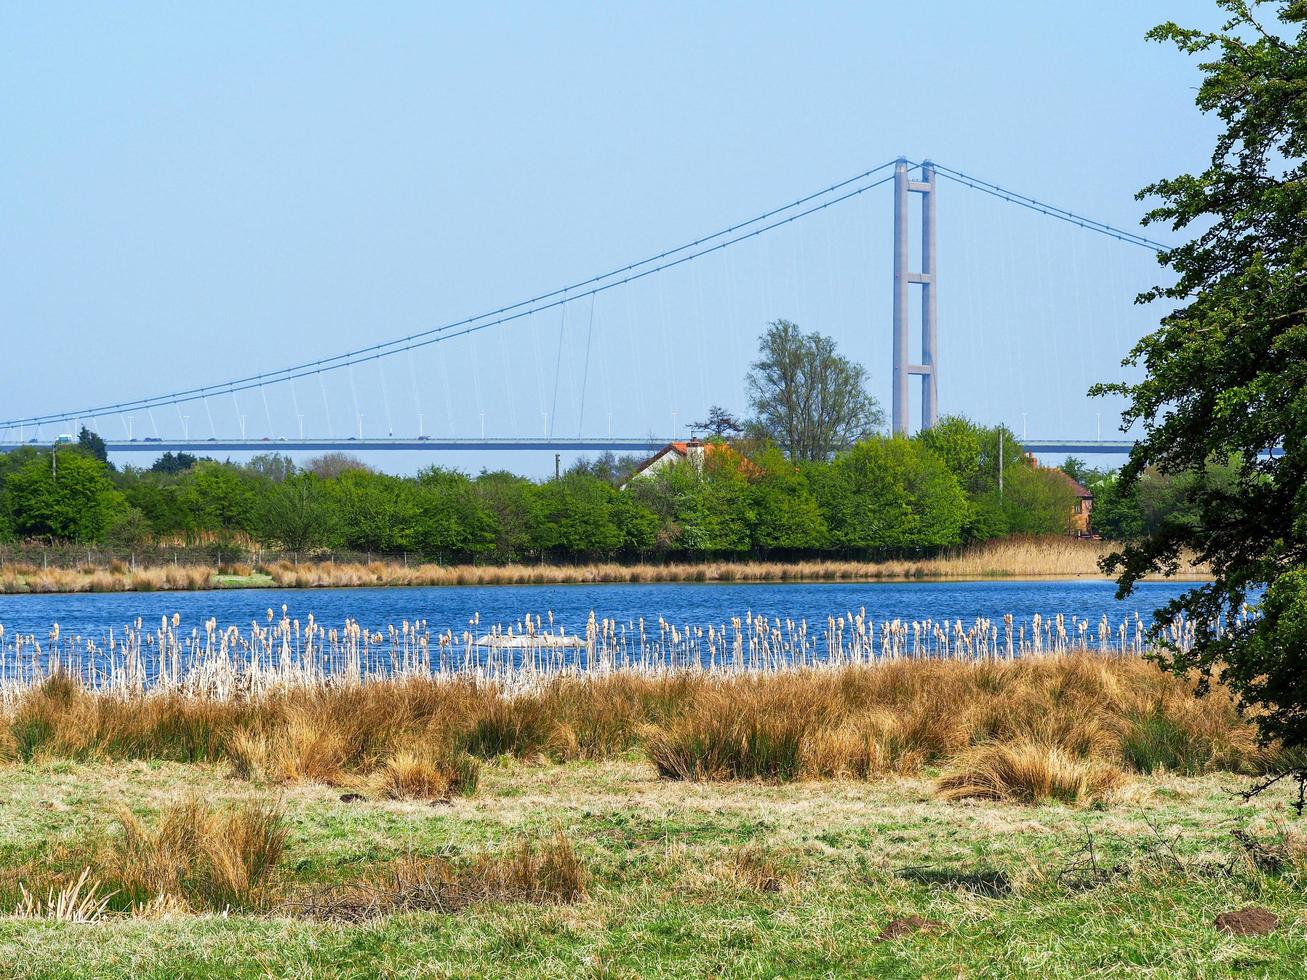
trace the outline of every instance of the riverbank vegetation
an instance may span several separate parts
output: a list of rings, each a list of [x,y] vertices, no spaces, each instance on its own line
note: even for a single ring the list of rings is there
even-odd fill
[[[749,560],[649,563],[610,562],[569,564],[442,565],[418,560],[293,560],[281,555],[232,548],[222,565],[213,564],[213,551],[205,547],[124,553],[56,549],[54,564],[46,550],[12,550],[8,561],[0,562],[0,593],[54,593],[198,590],[212,588],[309,588],[405,586],[556,585],[610,583],[718,582],[889,581],[996,579],[1079,578],[1102,576],[1099,563],[1112,549],[1105,542],[1061,537],[1011,538],[948,551],[929,557],[874,561],[796,560]],[[1174,578],[1200,579],[1209,574],[1204,566],[1187,561]]]
[[[434,467],[408,478],[376,473],[349,457],[320,458],[301,468],[282,455],[265,455],[243,465],[167,455],[148,470],[110,468],[87,447],[26,448],[0,457],[0,541],[10,561],[68,564],[102,549],[137,563],[201,556],[216,564],[283,557],[293,561],[390,558],[402,564],[489,565],[612,563],[627,565],[720,562],[854,562],[911,560],[920,566],[960,548],[1016,537],[1065,535],[1077,516],[1076,485],[1063,470],[1041,468],[1019,453],[1011,433],[953,418],[914,438],[871,436],[829,460],[791,462],[772,444],[742,439],[710,443],[706,452],[636,475],[636,461],[607,458],[577,464],[559,479],[536,482],[501,471],[473,476]],[[1188,486],[1166,480],[1166,492],[1140,491],[1127,501],[1115,498],[1111,474],[1086,471],[1074,460],[1071,471],[1093,485],[1104,527],[1122,536],[1145,532],[1168,520],[1183,518]],[[1062,574],[1063,566],[1037,569],[1023,563],[1033,574]]]
[[[1082,653],[995,661],[906,659],[873,664],[737,673],[617,671],[609,674],[556,676],[525,687],[484,680],[422,676],[358,683],[298,682],[215,695],[182,683],[145,696],[87,689],[61,673],[9,696],[0,714],[0,757],[12,760],[97,759],[223,762],[240,778],[268,783],[323,782],[389,798],[442,798],[476,792],[480,763],[504,756],[562,761],[642,754],[664,778],[697,782],[757,778],[780,781],[915,775],[942,768],[938,791],[947,798],[975,797],[1033,802],[1049,795],[1070,803],[1102,800],[1134,774],[1166,770],[1193,775],[1219,770],[1259,776],[1276,766],[1276,753],[1256,742],[1254,730],[1221,687],[1199,699],[1193,680],[1181,680],[1136,657]]]
[[[283,692],[250,700],[91,695],[64,681],[46,681],[6,709],[5,820],[0,823],[0,967],[7,977],[45,976],[41,963],[76,961],[79,975],[345,975],[425,969],[457,975],[935,974],[1002,963],[1005,976],[1082,976],[1086,961],[1125,971],[1218,973],[1235,960],[1265,976],[1293,976],[1302,960],[1307,843],[1282,813],[1290,794],[1278,788],[1249,802],[1233,791],[1271,763],[1221,688],[1198,700],[1191,685],[1135,658],[1076,656],[990,664],[915,662],[757,677],[615,676],[572,679],[508,698],[485,686],[411,681]],[[456,790],[412,778],[415,757],[436,745],[475,762],[476,784]],[[1216,928],[1217,915],[1254,905],[1272,916],[1269,936],[1242,939]],[[249,766],[253,743],[264,757],[277,765]]]

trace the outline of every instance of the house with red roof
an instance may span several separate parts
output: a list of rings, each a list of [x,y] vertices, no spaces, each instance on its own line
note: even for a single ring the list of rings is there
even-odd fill
[[[627,481],[644,476],[651,476],[666,467],[688,460],[701,472],[706,460],[711,458],[728,459],[738,463],[747,470],[751,470],[754,465],[727,443],[714,441],[705,443],[697,438],[684,441],[676,441],[668,443],[639,465]]]

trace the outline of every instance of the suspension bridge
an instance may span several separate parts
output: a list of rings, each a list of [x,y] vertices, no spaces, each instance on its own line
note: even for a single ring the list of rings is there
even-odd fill
[[[1069,281],[1059,259],[1083,254],[1083,241],[1047,246],[1037,269],[1010,259],[1004,275],[976,274],[995,262],[990,244],[968,241],[966,256],[951,253],[939,230],[941,185],[946,184],[1084,237],[1151,256],[1151,262],[1168,247],[1138,234],[936,162],[898,158],[667,250],[482,312],[383,342],[218,382],[0,420],[0,450],[65,441],[84,425],[101,436],[110,452],[212,452],[439,451],[643,452],[685,436],[691,413],[731,399],[715,397],[727,387],[718,364],[695,363],[694,352],[717,324],[753,316],[754,329],[783,309],[845,345],[846,337],[826,326],[829,320],[856,331],[867,349],[888,350],[889,420],[893,432],[909,433],[915,379],[921,428],[935,425],[946,379],[966,375],[976,405],[951,401],[952,410],[986,424],[1008,423],[1027,451],[1061,454],[1125,454],[1133,440],[1102,438],[1102,412],[1097,412],[1096,437],[1029,437],[1011,402],[1012,391],[1030,380],[990,382],[976,371],[997,375],[1006,313],[977,310],[994,291],[1011,293],[1032,276],[1053,282],[1062,270],[1063,296],[1034,305],[1027,297],[1011,300],[1022,316],[1047,322],[1053,361],[1068,364],[1066,350],[1102,317],[1088,310],[1106,290],[1128,305],[1131,291],[1124,283],[1103,284],[1077,268]],[[511,380],[486,391],[483,363],[534,367],[534,384]],[[940,315],[941,273],[953,264],[957,312]],[[867,211],[873,190],[891,184],[889,222]],[[488,414],[512,417],[511,433],[487,432]],[[889,239],[888,262],[877,263],[869,238]],[[789,251],[789,269],[774,272],[776,242]],[[417,354],[433,351],[452,353],[418,369]],[[1112,340],[1112,356],[1119,359],[1135,336]],[[825,220],[825,252],[807,228]],[[749,359],[737,338],[740,359],[729,370],[742,377]],[[998,227],[1008,220],[1003,210],[981,223],[982,230]],[[607,398],[607,413],[586,412],[600,392]],[[741,274],[749,255],[767,271]],[[672,279],[682,292],[675,300],[659,285]],[[427,431],[426,419],[437,418],[449,434]],[[972,345],[950,358],[952,337]],[[686,323],[688,334],[672,340],[672,323]],[[623,410],[627,434],[614,425],[615,407]],[[563,413],[576,418],[575,434],[563,430]],[[979,336],[986,321],[1000,325],[991,337]],[[699,380],[698,398],[680,389]],[[850,241],[832,244],[840,228]],[[1052,383],[1069,383],[1060,369]],[[405,372],[412,394],[402,393]]]

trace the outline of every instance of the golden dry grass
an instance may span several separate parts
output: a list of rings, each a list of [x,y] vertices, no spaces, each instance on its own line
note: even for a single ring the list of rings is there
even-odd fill
[[[270,805],[256,803],[225,810],[216,809],[196,799],[187,799],[166,808],[152,829],[127,810],[120,813],[121,834],[108,842],[97,859],[103,881],[112,885],[119,904],[145,905],[171,899],[197,909],[257,908],[263,904],[264,888],[284,852],[287,830],[279,811]]]
[[[258,910],[265,907],[272,892],[273,876],[285,850],[288,828],[279,808],[266,802],[246,801],[219,808],[189,796],[167,804],[150,825],[124,807],[119,807],[116,831],[85,829],[74,839],[61,839],[42,853],[42,859],[7,871],[1,891],[8,897],[17,889],[16,915],[71,921],[91,921],[108,911],[154,918],[176,911]],[[81,872],[61,873],[59,869],[72,867]]]
[[[1033,739],[1024,739],[1008,743],[990,743],[977,746],[958,755],[938,781],[937,791],[943,798],[953,800],[971,798],[1032,804],[1048,799],[1074,804],[1101,801],[1125,782],[1125,775],[1119,767],[1096,756],[1078,754],[1061,744]]]
[[[426,749],[414,748],[397,751],[376,770],[375,776],[381,795],[388,799],[447,799],[454,794],[470,796],[476,791],[479,774],[479,762],[465,753],[439,753]]]
[[[742,674],[684,673],[652,676],[631,672],[560,678],[515,694],[486,682],[416,679],[278,690],[265,695],[224,700],[173,693],[128,697],[89,693],[58,675],[25,695],[0,725],[0,744],[11,757],[26,759],[150,759],[225,761],[239,778],[279,784],[306,782],[369,787],[386,797],[439,798],[476,789],[475,759],[502,756],[604,759],[641,749],[664,778],[678,780],[869,778],[918,774],[927,766],[945,766],[949,772],[941,792],[1032,800],[1039,792],[1080,800],[1102,795],[1114,782],[1104,772],[1263,772],[1274,762],[1223,687],[1196,698],[1193,684],[1138,658],[1081,654],[998,661],[897,660],[873,665]]]
[[[245,579],[264,576],[244,584],[296,588],[392,586],[454,586],[512,584],[574,584],[706,581],[721,582],[852,581],[945,579],[1101,577],[1098,561],[1113,549],[1112,543],[1063,537],[1005,539],[947,552],[932,558],[874,561],[813,560],[784,562],[754,560],[627,564],[613,562],[577,565],[473,565],[451,566],[390,561],[354,562],[274,562],[223,566],[222,573]],[[131,568],[117,561],[107,567],[47,568],[25,564],[0,567],[0,592],[166,591],[213,588],[220,570],[210,565],[145,565]],[[1179,578],[1206,578],[1207,569],[1182,563]]]

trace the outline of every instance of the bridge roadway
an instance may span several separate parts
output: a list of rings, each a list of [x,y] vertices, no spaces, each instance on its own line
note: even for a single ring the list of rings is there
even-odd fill
[[[418,452],[443,451],[471,451],[611,452],[626,453],[651,452],[672,441],[669,437],[545,438],[454,438],[432,437],[406,438],[303,439],[293,438],[184,440],[143,438],[127,440],[104,440],[109,453],[141,452],[145,453],[186,452],[197,456],[231,452],[295,452],[299,453],[397,451]],[[1023,450],[1035,453],[1080,455],[1127,455],[1134,442],[1127,440],[1018,439]],[[9,451],[25,445],[50,446],[49,440],[0,443],[0,451]]]

